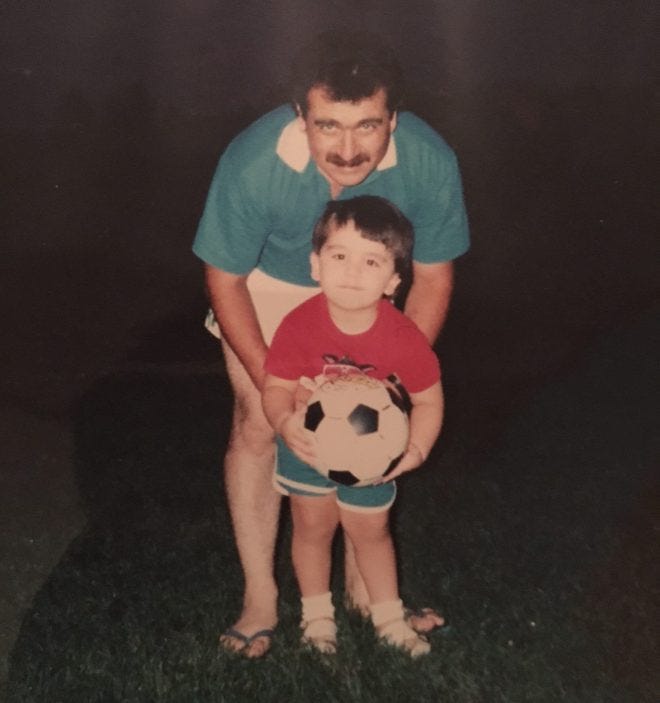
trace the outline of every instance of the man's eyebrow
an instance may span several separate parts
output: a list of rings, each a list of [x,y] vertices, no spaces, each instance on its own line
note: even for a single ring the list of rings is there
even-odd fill
[[[323,126],[327,125],[336,126],[341,126],[340,122],[334,119],[330,118],[327,119],[321,118],[314,119],[314,124],[318,126]],[[383,124],[384,120],[380,117],[368,117],[363,119],[356,123],[356,126],[360,126],[370,124]]]

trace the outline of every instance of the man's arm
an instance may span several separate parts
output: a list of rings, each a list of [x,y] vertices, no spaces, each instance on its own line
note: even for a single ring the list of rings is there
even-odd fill
[[[440,333],[447,317],[451,295],[453,288],[453,265],[451,261],[431,264],[424,264],[417,262],[413,262],[413,282],[407,297],[404,311],[407,316],[414,321],[427,338],[432,346]]]
[[[221,330],[223,337],[237,355],[256,387],[261,390],[265,374],[263,367],[268,347],[263,338],[254,307],[246,283],[247,276],[231,274],[205,263],[206,287],[210,303]]]

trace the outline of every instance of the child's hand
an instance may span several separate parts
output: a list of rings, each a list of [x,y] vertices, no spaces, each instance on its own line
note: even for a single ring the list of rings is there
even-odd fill
[[[382,479],[376,482],[377,485],[393,480],[402,474],[418,468],[424,462],[425,458],[419,448],[414,444],[410,443],[408,446],[406,451],[394,470]]]
[[[305,403],[297,402],[296,409],[287,416],[280,425],[278,432],[289,448],[300,460],[314,467],[318,461],[314,445],[304,428],[304,420],[307,407]]]

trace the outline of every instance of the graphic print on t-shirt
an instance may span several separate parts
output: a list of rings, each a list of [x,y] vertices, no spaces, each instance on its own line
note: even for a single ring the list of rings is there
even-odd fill
[[[385,379],[378,381],[367,374],[371,371],[376,370],[377,367],[371,364],[357,364],[353,359],[346,355],[339,357],[332,354],[323,354],[322,359],[326,362],[320,375],[316,377],[316,383],[333,383],[340,380],[354,380],[365,379],[364,383],[385,385],[392,401],[406,414],[410,414],[411,402],[409,394],[397,375],[393,373],[388,375]]]
[[[339,357],[333,354],[323,354],[322,357],[325,363],[322,374],[327,377],[334,376],[339,376],[360,373],[365,375],[377,368],[373,365],[368,363],[364,364],[359,364],[346,355]]]

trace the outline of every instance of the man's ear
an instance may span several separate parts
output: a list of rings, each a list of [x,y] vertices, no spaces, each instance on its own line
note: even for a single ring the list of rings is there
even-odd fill
[[[389,297],[394,296],[395,293],[401,282],[401,278],[399,273],[395,272],[390,279],[384,291],[384,294]]]
[[[398,115],[397,110],[393,111],[390,117],[390,121],[389,123],[390,129],[390,133],[394,132],[397,126],[398,122]]]
[[[317,282],[320,282],[320,270],[319,255],[315,252],[310,253],[310,275],[312,279]]]

